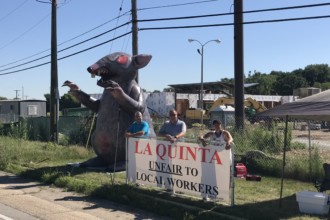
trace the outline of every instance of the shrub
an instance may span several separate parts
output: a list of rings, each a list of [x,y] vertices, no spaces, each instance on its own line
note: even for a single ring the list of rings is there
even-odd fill
[[[291,158],[287,161],[285,169],[285,177],[295,179],[306,181],[315,180],[323,176],[323,170],[322,165],[323,163],[318,150],[316,147],[311,153],[311,157],[312,159],[310,160],[309,155],[305,155],[293,158]]]

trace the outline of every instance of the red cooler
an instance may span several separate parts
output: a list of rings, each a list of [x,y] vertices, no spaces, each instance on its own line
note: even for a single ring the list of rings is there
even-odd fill
[[[235,167],[236,169],[236,177],[241,178],[245,178],[247,174],[247,170],[245,165],[242,163],[237,163]]]

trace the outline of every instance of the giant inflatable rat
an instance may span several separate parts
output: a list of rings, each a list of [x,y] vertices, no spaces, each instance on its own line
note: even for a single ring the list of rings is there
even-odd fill
[[[71,87],[69,93],[74,96],[84,105],[93,111],[97,113],[96,127],[91,138],[91,143],[97,157],[80,164],[80,166],[85,167],[107,166],[111,167],[115,164],[119,166],[124,164],[126,151],[125,140],[125,133],[134,120],[134,113],[138,111],[142,112],[145,119],[149,122],[150,130],[150,135],[154,136],[154,132],[146,106],[142,91],[136,81],[136,70],[145,67],[150,61],[152,56],[143,54],[132,56],[122,52],[115,52],[98,60],[96,63],[86,69],[93,77],[96,75],[102,77],[97,81],[97,85],[104,88],[102,96],[99,100],[93,99],[87,94],[80,90],[78,86],[70,81],[67,81],[62,85]]]

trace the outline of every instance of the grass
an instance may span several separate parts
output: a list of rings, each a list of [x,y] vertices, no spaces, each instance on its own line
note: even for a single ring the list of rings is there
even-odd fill
[[[9,172],[26,177],[35,179],[54,186],[61,187],[66,190],[82,193],[91,196],[104,198],[119,203],[121,203],[166,216],[176,219],[289,219],[328,219],[330,216],[305,215],[300,213],[298,208],[295,193],[303,190],[316,191],[312,183],[293,180],[285,178],[281,206],[280,208],[280,187],[281,179],[267,176],[262,176],[261,182],[250,181],[235,178],[235,188],[234,207],[224,204],[209,202],[204,202],[200,199],[169,194],[160,189],[154,188],[145,188],[132,183],[125,185],[125,172],[113,174],[72,167],[65,165],[70,162],[78,162],[94,157],[94,153],[90,150],[83,147],[75,146],[60,146],[52,143],[38,142],[33,142],[0,136],[0,169]],[[296,153],[295,159],[299,160],[299,153]]]

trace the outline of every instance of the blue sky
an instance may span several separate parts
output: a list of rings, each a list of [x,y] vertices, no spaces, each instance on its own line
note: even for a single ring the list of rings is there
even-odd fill
[[[201,79],[201,58],[197,51],[200,46],[195,42],[189,43],[187,39],[192,38],[204,43],[213,39],[221,39],[221,44],[211,42],[204,47],[204,82],[218,81],[223,78],[234,78],[234,31],[233,26],[221,26],[217,27],[162,30],[140,30],[139,35],[139,53],[151,54],[153,58],[148,65],[139,71],[139,85],[148,91],[162,90],[172,84],[199,83]],[[1,31],[0,46],[0,96],[6,97],[10,99],[15,98],[17,89],[19,98],[28,99],[44,99],[44,94],[50,93],[50,64],[24,71],[8,74],[4,74],[50,61],[49,57],[15,68],[11,67],[45,56],[50,53],[51,19],[51,4],[39,2],[35,0],[3,0],[0,9],[0,27]],[[244,73],[256,71],[269,74],[272,70],[281,71],[292,71],[306,66],[310,64],[329,64],[330,43],[329,45],[330,18],[321,19],[244,25]],[[131,0],[58,0],[60,4],[57,13],[57,31],[58,51],[91,38],[111,29],[130,21]],[[69,90],[60,86],[66,80],[75,81],[86,93],[101,93],[102,89],[96,85],[97,78],[91,78],[85,69],[102,57],[113,52],[120,51],[131,53],[131,35],[127,35],[117,40],[62,60],[58,61],[58,76],[59,92],[61,96]],[[204,0],[137,0],[138,19],[148,19],[226,13],[233,12],[233,0],[208,1]],[[330,15],[330,6],[246,14],[244,14],[244,22],[253,21]],[[167,21],[147,22],[139,22],[139,28],[233,23],[233,15],[195,19]],[[327,1],[309,0],[244,0],[244,11],[303,5],[322,3],[328,3]],[[88,42],[59,53],[58,58],[66,56],[96,45],[128,32],[132,29],[130,24]]]

